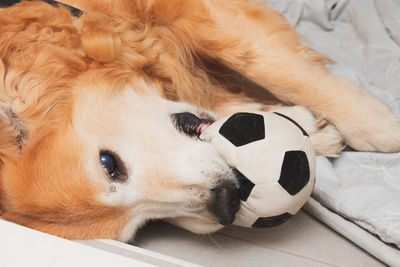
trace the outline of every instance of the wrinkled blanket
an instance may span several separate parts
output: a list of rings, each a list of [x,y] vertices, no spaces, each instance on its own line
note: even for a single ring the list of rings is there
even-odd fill
[[[332,72],[348,79],[385,101],[396,114],[400,114],[400,0],[269,0],[267,5],[283,13],[299,33],[303,35],[310,46],[327,55],[337,63],[331,67]],[[305,206],[307,210],[337,231],[368,251],[373,255],[390,265],[400,266],[400,153],[389,154],[346,151],[339,158],[331,159],[321,157],[317,158],[317,180],[312,200]]]

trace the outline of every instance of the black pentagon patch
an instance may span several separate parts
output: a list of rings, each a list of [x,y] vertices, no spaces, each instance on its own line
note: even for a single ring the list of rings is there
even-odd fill
[[[255,185],[254,183],[253,183],[246,177],[240,172],[238,170],[234,168],[233,170],[237,179],[238,179],[240,187],[239,188],[239,197],[242,201],[246,201]]]
[[[236,113],[229,118],[222,126],[218,132],[237,147],[245,145],[265,138],[265,133],[264,118],[262,115],[251,113]]]
[[[275,114],[280,116],[288,120],[294,124],[302,131],[303,135],[309,137],[308,133],[295,121],[289,117],[283,114],[276,112],[274,112]]]
[[[280,178],[278,182],[290,195],[294,195],[304,188],[304,187],[308,182],[310,178],[310,171],[309,164],[307,156],[305,152],[296,150],[297,151],[287,151],[285,154],[281,170]]]
[[[284,223],[290,219],[293,215],[287,212],[285,213],[277,216],[267,217],[261,217],[257,219],[255,223],[253,223],[252,227],[255,228],[260,228],[273,227],[278,226]]]

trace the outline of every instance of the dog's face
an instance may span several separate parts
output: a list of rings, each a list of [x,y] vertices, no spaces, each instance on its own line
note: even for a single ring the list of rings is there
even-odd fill
[[[159,30],[152,31],[139,20],[133,25],[116,21],[95,12],[79,22],[72,18],[68,11],[52,7],[44,3],[26,1],[0,16],[0,29],[4,36],[0,41],[0,211],[3,217],[42,231],[68,238],[112,238],[127,241],[146,220],[162,218],[197,233],[212,232],[233,221],[239,205],[238,186],[234,173],[212,146],[198,138],[202,130],[215,119],[214,115],[191,105],[165,100],[169,98],[183,99],[177,95],[193,95],[193,91],[181,89],[192,86],[193,77],[175,54],[179,52],[159,38]],[[175,92],[166,90],[175,82]],[[101,31],[97,32],[93,25],[100,25]],[[178,42],[168,37],[168,42]]]
[[[232,222],[237,206],[232,208],[231,201],[236,201],[235,192],[237,185],[232,171],[209,143],[203,142],[197,137],[213,115],[190,105],[167,101],[154,94],[140,94],[128,87],[113,95],[107,94],[107,88],[97,88],[95,93],[91,90],[81,92],[75,101],[72,121],[74,134],[81,144],[80,158],[86,175],[90,181],[100,185],[101,190],[97,194],[99,200],[107,205],[119,207],[126,207],[128,220],[121,233],[122,238],[131,236],[135,227],[146,219],[157,218],[168,218],[177,224],[194,232],[203,233],[214,231],[221,227],[220,221],[225,224]],[[154,91],[139,78],[134,84],[143,92]],[[217,194],[231,194],[227,199]]]
[[[208,233],[232,222],[238,207],[237,182],[231,169],[209,143],[201,141],[198,137],[203,129],[214,119],[214,115],[190,105],[165,100],[156,94],[154,89],[139,78],[134,80],[135,90],[130,86],[118,91],[114,91],[101,82],[78,82],[70,101],[70,108],[63,107],[55,119],[52,134],[37,137],[22,149],[22,159],[14,165],[6,161],[3,167],[3,205],[6,209],[5,217],[44,231],[72,238],[105,237],[127,240],[131,238],[139,226],[149,219],[162,218],[197,233]],[[70,112],[67,116],[62,109]]]

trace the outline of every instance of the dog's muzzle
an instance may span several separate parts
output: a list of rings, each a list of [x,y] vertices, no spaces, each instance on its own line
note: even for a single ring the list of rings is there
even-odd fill
[[[236,214],[239,209],[240,205],[239,191],[238,187],[232,179],[232,177],[227,177],[219,184],[211,189],[209,202],[208,203],[208,209],[221,225],[229,225],[233,223]],[[191,113],[187,112],[175,113],[171,115],[171,117],[177,129],[183,133],[190,137],[196,137],[198,138],[205,129],[215,121],[208,119],[202,119]],[[231,176],[235,176],[234,172]]]
[[[226,181],[211,190],[210,201],[208,207],[210,211],[217,219],[220,224],[224,225],[228,225],[232,224],[235,219],[235,216],[238,211],[240,206],[239,191],[237,187],[232,181]]]

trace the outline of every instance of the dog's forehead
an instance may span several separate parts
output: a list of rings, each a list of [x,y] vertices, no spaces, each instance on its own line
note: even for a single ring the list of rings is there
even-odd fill
[[[80,91],[75,95],[73,107],[73,124],[76,129],[84,130],[89,134],[94,134],[97,136],[104,134],[109,136],[117,132],[119,137],[124,134],[128,128],[134,127],[143,129],[143,127],[135,127],[145,123],[150,123],[157,118],[157,113],[165,113],[163,102],[158,96],[148,92],[144,93],[138,92],[138,90],[128,86],[124,89],[114,90],[105,84],[102,89],[100,85],[95,88],[88,88]]]
[[[74,97],[72,120],[72,129],[76,137],[82,145],[82,153],[86,154],[85,158],[90,158],[92,162],[88,162],[87,168],[92,167],[88,170],[90,174],[95,176],[98,171],[96,157],[100,150],[108,150],[116,152],[125,161],[128,166],[142,166],[146,156],[158,153],[158,151],[169,149],[164,146],[169,145],[168,139],[173,135],[178,135],[170,119],[170,110],[166,100],[164,100],[156,94],[150,93],[139,93],[137,87],[142,85],[137,84],[135,88],[128,86],[121,90],[115,91],[110,93],[110,88],[106,85],[99,85],[95,88],[88,87],[79,89]]]

